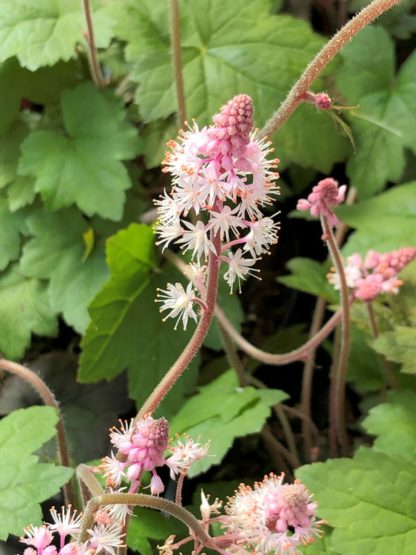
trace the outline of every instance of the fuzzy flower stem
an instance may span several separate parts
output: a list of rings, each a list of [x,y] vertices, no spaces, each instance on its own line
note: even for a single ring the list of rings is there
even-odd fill
[[[314,80],[319,76],[322,71],[341,49],[361,30],[389,9],[400,3],[400,0],[372,0],[374,1],[363,9],[335,34],[313,59],[299,79],[293,86],[279,108],[272,116],[260,132],[260,137],[272,136],[282,126],[302,101],[303,96],[307,93]]]
[[[310,353],[310,355],[304,364],[302,379],[301,402],[301,408],[306,417],[302,422],[302,433],[305,443],[305,449],[308,459],[311,460],[312,448],[312,433],[315,433],[312,427],[314,425],[311,419],[311,409],[312,387],[315,364],[315,359],[316,349]],[[324,319],[326,304],[326,300],[319,296],[316,301],[309,336],[312,337],[318,332],[322,325]],[[338,246],[343,243],[348,227],[345,223],[341,223],[336,230],[335,235],[335,239]],[[357,191],[354,187],[350,187],[344,204],[349,205],[353,204],[357,195]]]
[[[222,339],[228,361],[237,374],[239,385],[243,387],[250,384],[250,379],[246,372],[243,364],[227,331],[219,324],[220,335]],[[281,425],[291,456],[290,463],[296,462],[295,467],[300,466],[299,457],[293,432],[289,422],[279,403],[273,407],[276,415]],[[265,443],[268,446],[274,445],[273,452],[281,452],[280,447],[283,447],[278,440],[273,434],[267,423],[262,430],[266,429],[266,433],[269,432],[268,439]],[[261,388],[265,388],[264,383]]]
[[[101,505],[120,505],[139,506],[166,512],[181,521],[192,530],[204,546],[210,547],[216,549],[212,539],[206,532],[196,518],[184,508],[175,503],[159,497],[151,495],[134,493],[111,493],[97,496],[90,500],[87,506],[82,519],[80,537],[80,542],[82,543],[88,540],[88,529],[92,528],[94,521],[94,514]]]
[[[337,437],[343,455],[347,455],[348,441],[345,426],[345,388],[350,346],[350,329],[351,325],[350,316],[350,308],[349,291],[346,279],[342,258],[333,233],[332,228],[329,224],[326,216],[321,216],[321,223],[324,233],[323,237],[327,244],[331,258],[338,274],[340,279],[341,321],[341,332],[339,357],[333,373],[331,376],[330,412],[330,428],[331,448],[334,455],[336,448],[336,439]]]
[[[366,302],[370,328],[371,334],[374,338],[377,338],[379,334],[376,318],[372,302]],[[384,367],[385,372],[388,385],[392,388],[396,388],[398,384],[391,367],[388,361],[384,356],[380,355],[380,358]]]
[[[57,412],[59,419],[56,427],[58,450],[60,462],[63,466],[71,468],[67,441],[63,419],[58,403],[53,393],[44,382],[37,374],[20,364],[4,359],[0,359],[0,368],[19,377],[32,386],[45,404],[54,408]],[[75,498],[72,480],[63,486],[65,501],[65,504],[75,506]]]
[[[178,0],[170,0],[171,12],[171,34],[172,56],[175,83],[178,109],[178,117],[179,127],[183,126],[186,120],[186,108],[184,86],[182,66],[181,51],[180,26],[180,16]]]
[[[87,26],[87,44],[88,48],[87,52],[89,65],[92,79],[97,89],[101,89],[105,88],[106,84],[99,61],[95,43],[94,32],[91,9],[90,0],[82,0],[82,4]]]
[[[182,353],[163,378],[146,401],[135,418],[134,423],[145,416],[154,412],[169,391],[181,376],[198,352],[204,340],[212,321],[217,295],[220,262],[218,254],[220,250],[220,235],[217,234],[211,238],[217,254],[211,252],[209,256],[208,273],[208,280],[205,301],[207,308],[203,313],[196,329],[192,337]]]
[[[104,491],[99,482],[92,472],[91,467],[85,464],[78,464],[76,471],[77,477],[79,482],[82,496],[83,506],[85,506],[92,497],[100,495],[104,493]]]
[[[186,474],[184,473],[180,473],[178,478],[176,492],[175,499],[175,503],[178,505],[182,505],[182,492],[184,481]]]
[[[221,308],[218,305],[215,310],[215,314],[218,321],[226,330],[235,343],[248,355],[255,359],[265,363],[265,364],[278,366],[287,364],[307,358],[311,352],[326,339],[338,324],[341,319],[341,311],[337,311],[319,331],[316,335],[307,341],[304,345],[287,353],[279,354],[269,353],[258,348],[253,345],[240,335],[225,315]]]

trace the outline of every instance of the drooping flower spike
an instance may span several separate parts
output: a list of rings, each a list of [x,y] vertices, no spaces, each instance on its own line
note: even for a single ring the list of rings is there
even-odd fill
[[[232,290],[236,282],[240,289],[240,281],[257,271],[251,268],[278,240],[279,224],[262,214],[262,208],[272,204],[279,190],[275,183],[278,176],[276,169],[278,161],[266,159],[273,150],[268,142],[258,139],[253,127],[253,110],[251,98],[243,94],[232,98],[213,118],[213,125],[199,129],[196,123],[180,133],[178,139],[169,143],[170,150],[164,160],[164,171],[172,175],[172,188],[169,194],[165,192],[156,202],[158,214],[156,232],[158,236],[157,244],[164,249],[174,242],[202,268],[209,256],[219,256],[221,262],[230,266],[223,276]],[[196,313],[193,308],[197,295],[202,295],[201,286],[195,292],[192,286],[183,287],[175,284],[159,292],[160,311],[167,311],[167,316],[181,320],[185,328],[189,318],[196,319]],[[216,251],[212,240],[213,236],[219,236],[221,243],[220,252]],[[192,214],[192,222],[187,219]]]

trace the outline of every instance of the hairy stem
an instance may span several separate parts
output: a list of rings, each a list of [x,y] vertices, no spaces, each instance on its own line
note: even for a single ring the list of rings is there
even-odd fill
[[[106,84],[98,58],[98,55],[95,43],[94,32],[91,9],[90,0],[82,0],[82,4],[87,26],[87,47],[88,45],[87,53],[91,76],[95,86],[99,89],[105,88]]]
[[[204,546],[210,547],[216,549],[212,539],[206,532],[197,519],[189,512],[181,506],[162,498],[150,495],[134,493],[110,493],[97,496],[90,500],[87,506],[82,519],[80,537],[81,544],[89,539],[88,531],[94,524],[94,514],[101,505],[120,505],[139,506],[166,512],[179,520],[192,530]]]
[[[270,136],[280,128],[287,120],[301,102],[303,96],[309,89],[312,83],[335,56],[358,32],[368,25],[385,12],[394,6],[400,3],[401,0],[373,0],[370,4],[363,9],[333,36],[314,58],[294,85],[279,108],[272,116],[260,132],[260,137]]]
[[[385,372],[387,382],[390,388],[394,388],[398,385],[392,369],[387,359],[383,355],[379,355],[383,365]],[[377,338],[379,334],[376,318],[372,302],[366,302],[369,320],[371,335],[375,338]]]
[[[299,458],[293,433],[289,421],[279,405],[275,405],[274,409],[275,413],[278,418],[282,428],[289,450],[285,450],[285,448],[274,435],[269,425],[265,424],[261,434],[266,446],[269,450],[271,456],[277,460],[274,456],[277,452],[287,458],[287,453],[290,453],[290,458],[288,461],[292,466],[295,461],[295,467],[300,466]],[[240,386],[244,387],[250,384],[250,379],[246,372],[243,364],[227,331],[219,324],[219,327],[227,358],[232,367],[236,372]],[[262,388],[266,387],[263,383]]]
[[[99,482],[93,473],[91,467],[85,464],[79,464],[77,467],[76,472],[80,486],[83,504],[84,508],[88,502],[92,497],[100,495],[104,493],[104,491],[101,486]]]
[[[178,117],[179,127],[183,126],[186,120],[186,105],[184,87],[182,64],[181,51],[180,26],[180,17],[178,0],[170,0],[171,12],[171,35],[172,57],[174,72],[178,110]]]
[[[59,460],[60,464],[66,467],[71,467],[70,463],[68,446],[66,436],[64,424],[61,412],[57,401],[53,393],[38,375],[29,369],[20,364],[4,359],[0,359],[0,368],[19,377],[32,386],[45,404],[54,408],[57,412],[59,418],[56,429],[57,431],[57,440]],[[63,488],[64,491],[65,503],[75,506],[75,496],[72,481],[69,481]]]
[[[268,353],[254,346],[238,333],[232,324],[225,315],[221,308],[218,305],[215,310],[215,315],[217,319],[240,349],[244,351],[247,355],[268,365],[283,365],[307,358],[312,351],[325,340],[328,336],[335,328],[341,319],[341,311],[337,311],[319,331],[316,335],[307,341],[304,345],[287,353],[279,354]]]
[[[342,258],[335,239],[332,229],[325,216],[321,216],[321,222],[324,233],[323,237],[327,244],[332,261],[339,276],[340,281],[341,319],[341,332],[339,357],[331,377],[330,410],[330,437],[333,436],[335,431],[343,455],[347,454],[348,444],[348,439],[345,426],[345,391],[350,345],[350,329],[351,325],[350,316],[350,308],[349,291],[346,279]]]
[[[305,443],[305,448],[306,454],[310,459],[314,457],[312,449],[312,430],[309,424],[311,421],[311,407],[312,389],[315,361],[316,350],[313,350],[305,363],[302,376],[301,405],[302,410],[308,418],[302,422],[302,433]],[[320,297],[316,300],[309,337],[312,337],[316,334],[322,325],[325,313],[326,301]],[[343,242],[349,226],[342,222],[338,227],[335,233],[335,241],[339,247]],[[357,195],[357,191],[354,187],[350,187],[345,202],[346,206],[354,203]]]
[[[213,236],[212,241],[218,254],[210,253],[209,257],[208,272],[208,280],[205,301],[207,309],[202,312],[201,318],[193,335],[184,350],[179,357],[159,383],[143,405],[135,419],[135,422],[147,414],[152,414],[156,409],[169,391],[181,376],[188,366],[199,350],[204,340],[212,321],[217,295],[220,262],[219,258],[220,246],[220,235]]]

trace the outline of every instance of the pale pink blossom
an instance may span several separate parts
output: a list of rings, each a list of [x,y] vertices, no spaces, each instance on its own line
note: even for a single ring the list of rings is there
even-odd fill
[[[241,293],[241,280],[245,280],[247,276],[251,275],[260,279],[256,274],[259,270],[251,267],[257,262],[258,258],[244,258],[242,249],[238,249],[234,252],[229,252],[227,256],[228,270],[225,272],[224,277],[230,287],[231,291],[233,290],[234,284],[237,280],[239,292]]]
[[[124,545],[122,529],[118,523],[114,523],[107,525],[97,525],[87,531],[90,536],[88,543],[88,547],[93,548],[96,554],[103,553],[107,553],[110,555],[116,555],[116,549]]]
[[[339,224],[339,220],[332,210],[345,200],[346,185],[339,186],[337,181],[332,178],[326,178],[320,181],[313,187],[312,192],[308,195],[307,199],[300,199],[297,204],[297,209],[301,211],[309,211],[312,216],[317,217],[323,216],[327,218],[329,225],[333,227]]]
[[[171,445],[169,449],[172,454],[166,461],[167,466],[170,468],[170,474],[173,479],[176,474],[183,473],[185,474],[191,467],[193,463],[203,458],[207,455],[209,447],[209,443],[203,444],[194,441],[191,437],[187,437],[184,441],[178,440],[173,444]]]

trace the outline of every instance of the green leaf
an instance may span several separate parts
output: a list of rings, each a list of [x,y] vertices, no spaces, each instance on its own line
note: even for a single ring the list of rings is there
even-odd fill
[[[49,299],[52,309],[57,312],[62,312],[67,323],[81,333],[86,330],[89,320],[87,307],[102,286],[108,275],[108,271],[105,260],[103,244],[99,244],[89,256],[85,257],[85,250],[84,233],[89,229],[89,225],[76,209],[67,209],[53,213],[49,213],[43,210],[39,210],[28,219],[28,227],[33,236],[25,246],[20,264],[21,271],[27,276],[51,280],[48,290]]]
[[[82,343],[83,350],[80,362],[79,379],[83,382],[90,382],[112,378],[128,367],[129,373],[129,394],[139,405],[143,402],[179,355],[189,340],[192,330],[186,332],[174,331],[170,322],[163,322],[155,301],[157,287],[166,287],[166,281],[171,281],[172,270],[167,266],[161,273],[157,266],[157,262],[152,229],[144,225],[134,224],[110,238],[107,244],[107,259],[111,274],[111,277],[98,294],[90,306],[91,322]],[[195,386],[195,362],[171,392],[162,406],[165,415],[170,414],[181,400],[185,392]],[[178,281],[178,273],[173,273],[173,281]]]
[[[236,0],[226,3],[221,0],[195,0],[181,4],[181,35],[183,70],[188,119],[196,119],[201,126],[207,124],[223,104],[240,91],[252,96],[256,113],[256,125],[260,127],[277,107],[323,42],[319,36],[313,33],[307,23],[286,15],[271,15],[269,0]],[[176,111],[176,97],[172,75],[168,10],[167,2],[136,1],[130,0],[124,10],[115,9],[116,35],[127,42],[126,56],[133,66],[131,78],[139,83],[136,99],[145,123],[168,117]],[[335,160],[342,161],[349,149],[347,142],[337,131],[327,115],[319,113],[312,106],[304,106],[285,126],[279,136],[279,156],[286,156],[285,162],[292,160],[328,173]],[[322,80],[315,85],[323,87]],[[154,133],[161,132],[161,125]]]
[[[365,254],[371,248],[381,251],[386,251],[413,244],[416,233],[416,182],[413,182],[397,186],[371,199],[360,202],[353,206],[342,206],[336,210],[342,221],[359,231],[351,235],[343,252],[347,254],[358,252]]]
[[[371,337],[369,333],[353,325],[351,331],[351,335],[350,354],[348,366],[348,381],[352,381],[357,388],[361,391],[377,391],[384,386],[386,381],[385,372],[380,358],[371,347]]]
[[[24,527],[31,523],[36,525],[41,523],[42,513],[39,503],[56,493],[62,485],[66,483],[72,474],[71,469],[48,464],[40,464],[37,457],[31,454],[40,447],[55,434],[55,426],[58,419],[56,411],[50,407],[34,407],[14,412],[0,421],[0,440],[2,476],[0,484],[0,540],[6,540],[9,533],[21,536]]]
[[[138,153],[138,141],[135,129],[125,121],[125,111],[121,101],[111,91],[99,92],[91,84],[85,83],[63,93],[62,98],[62,109],[65,126],[65,134],[55,130],[34,130],[22,144],[22,156],[19,168],[19,174],[36,176],[35,190],[40,193],[48,208],[54,210],[75,204],[88,215],[98,214],[105,218],[119,221],[122,216],[125,199],[124,191],[130,187],[131,183],[126,169],[121,161],[133,158]]]
[[[357,153],[352,157],[347,166],[347,171],[352,183],[359,191],[361,197],[369,196],[382,189],[388,181],[397,181],[403,172],[405,164],[404,147],[408,147],[415,151],[416,130],[416,55],[410,56],[400,69],[396,77],[394,73],[395,61],[393,43],[384,29],[372,26],[363,30],[341,53],[344,62],[337,74],[337,83],[347,103],[360,106],[355,110],[350,112],[349,119],[357,145]]]
[[[21,238],[21,234],[25,229],[25,214],[22,212],[11,213],[8,208],[7,203],[4,199],[0,198],[0,270],[4,270],[12,260],[18,258],[20,252]]]
[[[158,511],[144,508],[140,508],[137,512],[136,517],[131,519],[129,524],[127,542],[129,548],[140,553],[142,555],[154,555],[154,550],[149,540],[160,540],[156,543],[161,545],[171,534],[177,534],[181,537],[186,537],[186,529],[180,521],[172,517],[168,517],[164,514]]]
[[[390,455],[399,455],[414,461],[416,453],[416,422],[414,409],[416,401],[416,393],[412,391],[392,391],[388,393],[388,402],[379,405],[371,409],[368,415],[362,424],[366,431],[370,434],[378,436],[374,443],[374,449]]]
[[[388,553],[396,553],[402,555],[413,555],[416,543],[416,466],[414,462],[398,457],[391,457],[372,449],[361,449],[353,459],[340,459],[304,466],[297,470],[297,477],[312,491],[319,506],[319,515],[335,528],[332,537],[332,546],[335,551],[347,555],[384,555]]]
[[[396,326],[394,330],[386,332],[381,334],[374,340],[373,345],[376,351],[382,354],[388,359],[402,364],[401,372],[409,374],[416,374],[416,328],[404,326]]]
[[[11,266],[0,278],[0,304],[2,308],[0,312],[0,349],[10,358],[16,359],[22,357],[30,342],[32,333],[47,336],[54,336],[57,331],[57,323],[55,315],[49,304],[46,285],[36,279],[27,279],[16,266]]]
[[[85,25],[78,0],[15,0],[12,2],[3,4],[0,16],[0,62],[16,55],[22,65],[33,71],[44,65],[52,65],[61,60],[68,60],[76,56],[75,46],[79,42],[84,43],[83,32]],[[94,32],[97,46],[102,47],[108,46],[111,36],[111,22],[104,10],[94,12]]]
[[[338,294],[329,283],[326,276],[329,269],[329,263],[320,263],[311,259],[298,257],[291,259],[286,265],[293,274],[277,278],[278,281],[289,287],[308,293],[315,296],[322,297],[329,302],[337,302],[338,298]]]
[[[193,465],[188,476],[194,476],[204,472],[214,464],[219,464],[232,445],[235,438],[258,432],[269,415],[271,406],[279,403],[288,397],[285,393],[279,390],[258,390],[250,386],[244,388],[240,387],[234,370],[229,370],[208,385],[200,388],[200,392],[189,399],[170,422],[171,433],[186,433],[203,443],[210,442],[209,456]],[[222,434],[213,434],[214,429],[220,429]]]

